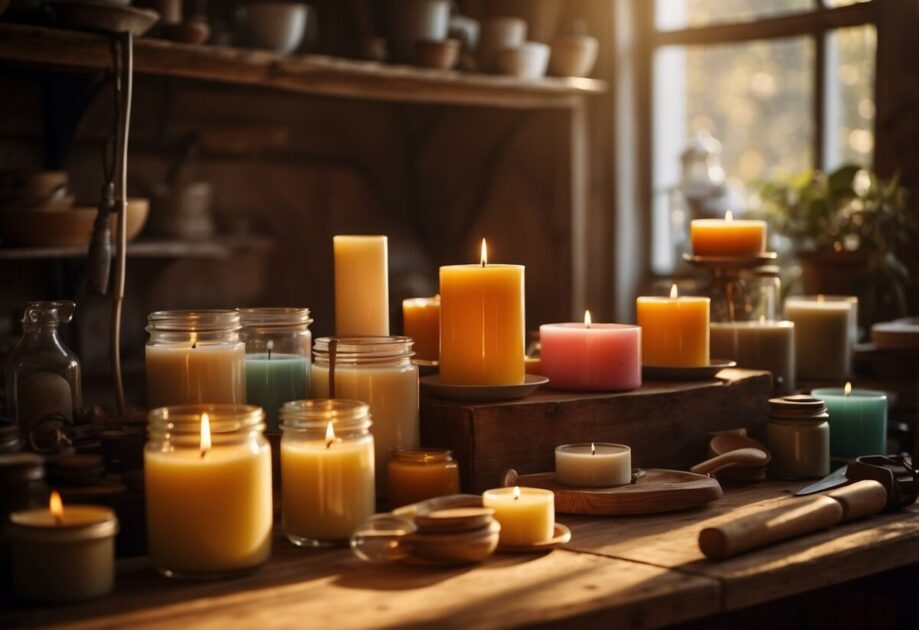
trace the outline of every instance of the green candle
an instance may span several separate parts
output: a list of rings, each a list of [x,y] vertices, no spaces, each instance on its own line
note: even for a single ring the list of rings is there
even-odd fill
[[[246,354],[247,404],[259,405],[264,409],[266,422],[266,432],[278,432],[278,413],[281,406],[286,402],[308,398],[310,386],[310,372],[308,358],[300,355],[269,353]]]
[[[829,414],[831,456],[849,459],[864,455],[886,454],[887,414],[887,398],[885,393],[879,391],[851,389],[851,385],[847,384],[845,388],[825,388],[813,390],[812,395],[825,401]]]

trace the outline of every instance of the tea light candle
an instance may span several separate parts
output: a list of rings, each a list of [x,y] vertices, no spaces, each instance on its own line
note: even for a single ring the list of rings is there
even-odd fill
[[[419,449],[417,450],[401,450],[394,452],[389,463],[389,506],[393,509],[432,498],[460,493],[460,484],[458,463],[452,458],[452,452],[445,449]]]
[[[186,344],[146,346],[147,391],[150,408],[193,403],[243,403],[246,399],[245,374],[245,350],[243,342],[232,342],[198,343],[194,340]]]
[[[556,479],[560,483],[571,486],[590,487],[610,487],[630,484],[632,474],[630,446],[610,443],[580,443],[557,446],[555,450]]]
[[[388,238],[383,236],[338,235],[333,237],[335,288],[335,327],[337,336],[384,336],[389,334],[388,253]]]
[[[880,391],[852,389],[851,383],[846,383],[845,388],[822,388],[811,391],[814,397],[825,401],[829,413],[830,437],[830,452],[832,457],[851,459],[863,455],[887,454],[887,415],[888,407],[886,394]]]
[[[153,410],[150,414],[149,438],[144,455],[148,537],[150,555],[155,567],[163,574],[172,577],[214,577],[248,571],[263,563],[269,557],[272,522],[272,493],[270,448],[262,435],[264,415],[260,408],[240,405],[208,405],[203,413],[196,411],[203,406],[171,407]]]
[[[732,211],[727,211],[724,220],[716,219],[699,219],[691,221],[690,228],[693,253],[698,256],[721,256],[728,257],[755,256],[764,252],[766,248],[766,222],[759,220],[734,220]]]
[[[839,381],[849,377],[852,361],[854,344],[857,337],[857,298],[850,296],[817,296],[787,298],[785,304],[785,317],[795,323],[796,333],[795,362],[797,378],[801,380],[820,381]]]
[[[525,381],[524,357],[525,353],[524,280],[525,267],[518,265],[487,264],[487,245],[483,238],[480,264],[446,266],[440,267],[441,334],[439,375],[442,383],[457,385],[519,385]]]
[[[415,354],[414,358],[427,361],[437,361],[439,357],[440,329],[440,296],[425,298],[412,298],[403,300],[403,325],[404,335],[414,340],[413,350]]]
[[[763,319],[757,322],[738,322],[712,323],[710,331],[711,355],[717,358],[735,360],[739,367],[771,371],[773,379],[773,390],[779,394],[792,394],[795,387],[795,326],[793,322],[785,321],[768,321]]]
[[[75,505],[64,507],[57,492],[53,491],[49,507],[19,511],[11,514],[7,532],[12,562],[12,586],[14,595],[21,600],[45,603],[68,603],[90,599],[104,595],[111,591],[114,583],[114,538],[118,530],[118,521],[111,509],[97,506]]]
[[[514,486],[488,490],[483,493],[483,506],[495,510],[494,518],[501,524],[500,544],[517,546],[530,545],[552,539],[554,532],[554,493],[549,490]]]
[[[542,374],[550,379],[552,387],[561,389],[607,391],[636,389],[641,386],[641,328],[632,325],[592,323],[589,311],[586,311],[583,324],[575,323],[548,324],[540,326],[541,362]]]
[[[642,330],[642,364],[650,366],[668,367],[687,366],[706,366],[710,364],[709,351],[709,339],[710,299],[703,297],[679,297],[675,283],[671,288],[670,297],[638,297],[636,302],[637,322]]]

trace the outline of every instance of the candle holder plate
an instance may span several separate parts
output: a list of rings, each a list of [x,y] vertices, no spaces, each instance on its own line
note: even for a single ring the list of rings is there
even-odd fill
[[[551,539],[528,545],[515,545],[499,544],[497,548],[497,552],[506,553],[541,553],[555,549],[569,542],[572,536],[571,531],[568,527],[560,523],[555,523],[553,535]]]
[[[721,359],[712,359],[708,365],[704,366],[656,366],[642,365],[642,379],[656,381],[697,381],[714,379],[721,370],[728,368],[736,367],[736,361]]]
[[[439,374],[434,374],[420,378],[421,389],[435,397],[449,400],[465,402],[478,402],[512,400],[524,398],[535,392],[539,387],[549,383],[549,379],[543,376],[527,374],[524,383],[517,385],[459,385],[445,384],[440,381]]]
[[[547,489],[555,492],[555,510],[560,513],[603,516],[640,515],[679,511],[699,507],[718,499],[722,496],[722,489],[717,479],[709,476],[682,471],[662,469],[643,469],[643,475],[633,475],[633,482],[627,485],[605,488],[585,488],[565,485],[557,482],[554,472],[523,475],[518,475],[512,470],[505,477],[505,485],[515,485]]]
[[[733,256],[700,256],[687,253],[683,253],[683,260],[695,266],[703,268],[719,268],[724,269],[728,268],[745,269],[758,267],[775,263],[778,257],[776,252],[764,252],[758,255],[742,256],[737,257]]]

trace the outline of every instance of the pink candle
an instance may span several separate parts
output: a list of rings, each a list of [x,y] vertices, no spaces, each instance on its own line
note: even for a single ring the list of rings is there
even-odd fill
[[[618,324],[592,324],[588,311],[585,315],[585,323],[570,323],[548,324],[540,326],[541,358],[541,374],[550,379],[550,386],[561,389],[607,391],[635,389],[641,386],[641,330],[638,326]]]

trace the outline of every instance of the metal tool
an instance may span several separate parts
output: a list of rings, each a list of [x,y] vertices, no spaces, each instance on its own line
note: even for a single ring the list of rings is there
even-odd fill
[[[873,480],[883,484],[888,494],[887,509],[904,507],[913,503],[919,495],[919,471],[913,465],[911,458],[907,453],[903,455],[872,455],[859,457],[850,464],[835,471],[823,479],[795,492],[795,496],[803,496],[851,484],[863,480]]]

